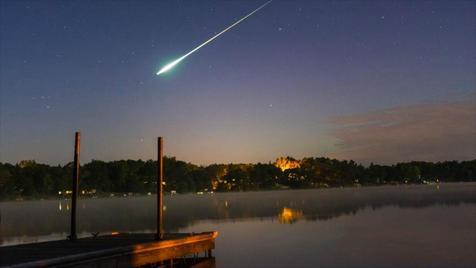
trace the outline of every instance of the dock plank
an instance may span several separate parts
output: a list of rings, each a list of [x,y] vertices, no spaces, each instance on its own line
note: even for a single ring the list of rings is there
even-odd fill
[[[0,247],[0,266],[35,267],[49,266],[53,265],[60,266],[72,266],[91,267],[94,265],[88,265],[95,263],[94,267],[97,267],[99,263],[108,266],[112,264],[119,267],[139,266],[171,259],[180,258],[189,254],[205,252],[214,248],[217,232],[206,232],[197,234],[165,234],[164,239],[160,241],[155,240],[155,234],[125,234],[102,236],[78,239],[75,241],[64,240]]]

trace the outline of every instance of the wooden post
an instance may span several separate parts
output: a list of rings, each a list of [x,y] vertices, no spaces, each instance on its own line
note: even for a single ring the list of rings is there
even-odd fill
[[[162,240],[163,238],[163,200],[162,196],[163,188],[163,139],[162,137],[158,137],[158,147],[157,170],[157,222],[156,239],[158,240]]]
[[[79,176],[80,164],[79,160],[80,152],[80,132],[76,132],[75,135],[75,145],[74,154],[73,177],[73,184],[71,200],[72,198],[71,220],[71,227],[69,239],[72,240],[76,240],[77,236],[76,231],[76,216],[77,200],[79,180]]]

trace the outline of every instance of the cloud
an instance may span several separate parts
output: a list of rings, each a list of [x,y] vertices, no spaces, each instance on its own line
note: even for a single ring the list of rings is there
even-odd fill
[[[341,159],[352,159],[364,163],[391,163],[416,160],[423,161],[466,160],[476,158],[476,98],[470,96],[468,100],[404,106],[362,114],[335,117],[328,120],[333,126],[330,134],[338,140],[337,150],[329,156]]]

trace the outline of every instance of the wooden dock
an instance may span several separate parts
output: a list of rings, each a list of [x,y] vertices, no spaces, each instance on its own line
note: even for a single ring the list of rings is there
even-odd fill
[[[156,234],[124,234],[115,233],[110,235],[86,238],[78,238],[76,230],[76,211],[79,188],[79,177],[80,165],[79,161],[80,151],[80,132],[75,132],[74,152],[72,202],[70,232],[67,240],[55,241],[0,247],[0,267],[136,267],[140,266],[163,267],[215,267],[215,263],[211,253],[215,246],[215,239],[219,233],[215,232],[208,232],[193,234],[164,234],[163,229],[163,142],[163,138],[158,136],[157,159],[157,219]],[[203,257],[198,256],[203,252]]]
[[[215,246],[215,238],[219,235],[216,231],[194,234],[164,234],[163,240],[156,240],[155,234],[120,234],[76,239],[75,241],[65,240],[0,247],[0,267],[120,267],[135,267],[147,265],[151,267],[215,267],[215,262],[211,253]]]

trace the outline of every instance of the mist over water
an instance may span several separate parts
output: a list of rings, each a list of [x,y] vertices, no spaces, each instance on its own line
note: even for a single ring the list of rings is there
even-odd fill
[[[164,197],[165,231],[170,232],[198,232],[214,230],[219,231],[215,253],[219,267],[273,266],[278,267],[314,267],[318,265],[329,267],[345,267],[350,265],[360,267],[377,266],[381,267],[420,266],[443,267],[469,267],[475,263],[476,241],[476,183],[398,186],[254,192],[174,195]],[[1,221],[0,226],[0,243],[4,245],[65,238],[69,230],[70,200],[45,200],[41,201],[0,202]],[[105,234],[115,231],[122,232],[153,232],[155,228],[155,196],[82,199],[78,201],[78,232],[83,236],[89,236],[94,232]]]

